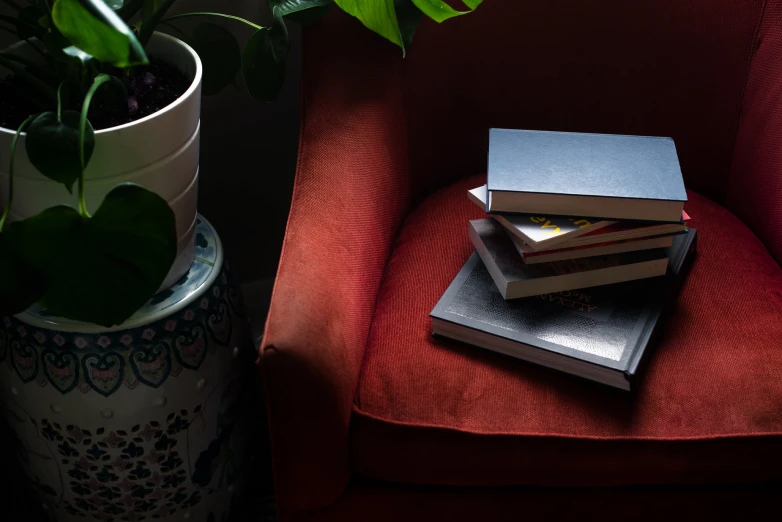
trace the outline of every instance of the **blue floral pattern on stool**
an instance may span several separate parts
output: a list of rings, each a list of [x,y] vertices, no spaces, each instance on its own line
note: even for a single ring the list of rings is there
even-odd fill
[[[51,316],[39,306],[15,317],[0,318],[0,407],[12,424],[13,443],[28,475],[50,515],[61,521],[83,517],[87,520],[117,522],[192,520],[206,522],[211,512],[225,515],[241,484],[240,471],[245,464],[242,418],[238,404],[241,369],[254,354],[241,318],[240,300],[216,234],[209,223],[199,218],[197,224],[196,259],[188,273],[170,288],[156,295],[124,325],[109,330]]]
[[[107,432],[103,427],[93,432],[75,425],[63,426],[48,419],[41,419],[42,436],[53,444],[63,464],[72,464],[64,479],[73,496],[64,502],[64,510],[73,515],[109,520],[117,515],[117,520],[138,521],[170,515],[180,509],[194,506],[200,499],[200,492],[188,486],[188,474],[182,450],[171,436],[189,428],[192,418],[201,412],[200,406],[191,412],[185,410],[169,413],[165,426],[153,421],[143,425],[137,424],[128,429]],[[111,452],[118,456],[110,456],[108,450],[121,450]]]
[[[16,317],[0,318],[0,363],[5,361],[25,384],[36,379],[40,386],[51,385],[63,395],[78,390],[82,393],[94,392],[107,397],[124,385],[131,389],[139,385],[159,388],[169,377],[176,377],[183,369],[198,370],[203,363],[209,350],[217,346],[226,347],[232,337],[231,310],[238,311],[240,305],[227,263],[222,263],[221,271],[210,287],[182,309],[151,323],[105,333],[77,333],[32,326]],[[217,267],[218,252],[213,228],[199,218],[197,228],[196,259],[190,271],[172,287],[158,294],[133,317],[138,320],[148,316],[161,316],[161,311],[173,310],[175,305],[193,295]],[[44,309],[37,307],[25,313],[40,319],[52,320]]]

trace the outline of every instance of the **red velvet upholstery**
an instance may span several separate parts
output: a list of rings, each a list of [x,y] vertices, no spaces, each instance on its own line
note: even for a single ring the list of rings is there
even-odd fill
[[[588,449],[616,458],[596,473],[595,483],[702,480],[706,450],[688,451],[688,440],[665,445],[665,438],[712,438],[711,454],[729,452],[722,462],[738,480],[767,478],[770,466],[760,466],[743,436],[752,433],[778,464],[779,401],[779,357],[766,337],[781,320],[779,271],[768,252],[780,259],[782,240],[778,225],[782,175],[780,89],[780,0],[607,0],[602,2],[490,0],[472,14],[441,25],[424,22],[406,59],[394,48],[339,12],[305,31],[300,155],[291,212],[260,360],[266,384],[278,500],[284,519],[318,517],[319,509],[338,503],[358,471],[408,482],[529,484],[531,474],[495,464],[503,473],[491,480],[487,463],[456,462],[446,470],[444,461],[455,449],[489,456],[482,436],[463,433],[465,429],[545,435],[558,441],[578,467],[591,465],[579,439],[595,438]],[[438,205],[462,224],[473,210],[462,198],[426,197],[457,180],[484,170],[487,128],[491,126],[667,135],[675,137],[687,187],[727,206],[727,210],[693,194],[696,225],[705,230],[701,256],[638,396],[617,396],[584,383],[493,356],[424,344],[421,312],[465,257],[465,237],[442,223],[428,253],[410,231],[434,226],[425,209]],[[500,375],[496,383],[461,387],[447,381],[430,397],[414,395],[420,388],[401,373],[394,349],[420,358],[429,367],[447,367],[460,383]],[[387,414],[386,420],[435,421],[444,428],[399,429],[367,417],[366,412]],[[589,482],[555,473],[560,459],[539,478],[546,483]],[[400,329],[393,346],[378,349],[382,324]],[[513,442],[512,462],[543,466]],[[399,464],[378,457],[382,448],[397,452]],[[517,393],[499,398],[469,394],[498,390]],[[764,247],[729,211],[735,211],[765,243]],[[433,469],[406,466],[416,454]],[[432,271],[434,254],[444,263],[432,278],[424,276]],[[428,373],[426,379],[436,382],[447,374]],[[735,243],[719,238],[719,224]],[[363,512],[354,519],[374,520],[373,513]],[[384,398],[383,386],[401,393]],[[427,347],[427,352],[413,353],[414,346]],[[657,445],[640,437],[664,439]],[[395,446],[385,439],[400,434]]]
[[[384,50],[390,59],[393,49],[356,49],[359,57],[324,59],[328,49],[321,46],[304,55],[305,65],[312,76],[325,78],[318,89],[305,89],[302,96],[302,118],[298,166],[290,215],[264,337],[262,357],[270,423],[278,504],[303,509],[324,506],[337,498],[349,479],[348,433],[351,408],[379,285],[394,237],[407,207],[409,178],[404,150],[404,114],[393,109],[401,104],[395,69],[375,65],[371,53]],[[342,79],[354,74],[362,80],[355,93],[342,88]],[[361,32],[352,22],[346,29]]]
[[[727,201],[731,209],[748,224],[765,243],[778,261],[782,261],[782,177],[782,82],[782,1],[769,1],[766,5],[756,41],[747,80],[735,146]]]
[[[433,339],[428,314],[473,250],[466,233],[466,220],[485,216],[466,196],[466,191],[486,181],[474,175],[434,194],[413,211],[402,227],[384,276],[364,357],[351,428],[352,461],[358,474],[391,481],[423,484],[584,486],[751,480],[782,478],[782,269],[748,228],[722,207],[690,191],[686,209],[692,217],[691,225],[699,230],[699,253],[639,389],[633,395],[619,392],[470,347]]]

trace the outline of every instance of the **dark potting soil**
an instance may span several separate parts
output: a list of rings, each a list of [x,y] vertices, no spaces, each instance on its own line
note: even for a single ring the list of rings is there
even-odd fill
[[[127,86],[127,96],[124,101],[108,92],[112,88],[106,84],[98,90],[92,101],[88,117],[95,130],[108,128],[131,122],[152,114],[169,105],[185,92],[192,82],[175,67],[159,59],[150,58],[150,64],[133,68],[129,79],[124,80]],[[14,76],[0,82],[0,126],[15,130],[29,115],[48,110],[55,111],[57,107],[43,107],[21,93],[20,88],[25,90],[24,83]],[[65,104],[64,110],[81,110],[81,98],[72,104]]]

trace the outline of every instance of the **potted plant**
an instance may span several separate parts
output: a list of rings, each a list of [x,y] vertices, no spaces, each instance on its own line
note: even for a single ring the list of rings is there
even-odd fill
[[[192,260],[197,194],[200,94],[215,94],[241,74],[252,98],[273,101],[283,84],[288,42],[285,18],[316,19],[335,4],[404,50],[424,13],[439,22],[474,9],[482,0],[464,0],[469,10],[460,13],[439,0],[268,0],[274,16],[269,28],[229,14],[196,12],[165,16],[175,0],[32,0],[25,6],[17,0],[4,0],[18,15],[0,19],[0,29],[16,32],[21,42],[0,54],[0,65],[12,74],[1,83],[6,112],[0,125],[0,164],[9,166],[0,172],[0,201],[4,206],[0,228],[0,316],[19,312],[40,301],[55,315],[110,326],[121,323],[160,289],[168,286],[186,272]],[[256,29],[242,50],[230,31],[209,21],[201,24],[186,39],[192,46],[154,30],[177,19],[194,16],[228,18]]]
[[[196,213],[200,95],[217,93],[241,74],[249,94],[260,101],[273,101],[283,84],[288,42],[286,20],[313,21],[336,5],[404,50],[425,14],[438,22],[474,9],[481,0],[464,0],[469,10],[458,12],[439,0],[267,0],[274,16],[269,28],[226,14],[197,12],[167,15],[175,0],[3,0],[17,15],[0,15],[0,30],[16,33],[20,41],[0,54],[0,398],[28,475],[43,502],[57,520],[148,520],[213,520],[228,509],[243,458],[233,451],[232,438],[241,436],[236,374],[256,352],[240,348],[243,336],[235,305],[236,294],[224,268],[217,234],[207,232],[195,246]],[[182,40],[155,31],[185,17],[224,18],[256,29],[242,49],[230,31],[207,20],[187,33],[175,28]],[[189,269],[197,248],[199,253],[201,294],[178,300],[172,288],[149,299]],[[37,302],[61,320],[20,313]],[[150,307],[130,317],[149,300]]]
[[[2,84],[11,101],[3,117],[14,127],[0,129],[0,161],[9,168],[0,174],[5,206],[0,223],[0,315],[17,313],[39,299],[56,315],[109,326],[121,323],[162,287],[168,286],[187,271],[193,259],[196,213],[200,93],[218,91],[229,70],[214,66],[204,79],[198,54],[181,40],[153,31],[173,2],[131,2],[114,10],[102,1],[56,0],[49,9],[47,2],[34,2],[24,7],[11,0],[7,3],[19,12],[14,24],[22,42],[0,55],[0,64],[15,75]],[[283,24],[275,29],[261,28],[246,52],[248,56],[247,86],[254,97],[270,100],[283,79],[280,68],[268,67],[266,60],[282,64],[288,39]],[[212,51],[225,47],[227,31],[211,23],[196,29],[194,42]],[[251,72],[257,68],[273,71],[262,79]],[[124,20],[138,19],[133,31]],[[272,34],[277,48],[267,46]]]

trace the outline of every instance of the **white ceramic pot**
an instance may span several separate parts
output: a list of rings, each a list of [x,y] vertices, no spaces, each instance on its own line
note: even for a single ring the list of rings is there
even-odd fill
[[[165,60],[183,72],[193,82],[184,94],[171,104],[156,113],[124,125],[96,131],[94,152],[85,172],[85,195],[88,209],[92,212],[96,210],[110,189],[120,183],[133,182],[157,193],[167,201],[175,213],[178,241],[177,257],[161,288],[168,288],[187,272],[193,261],[197,205],[202,65],[196,52],[184,42],[163,33],[154,33],[146,49],[150,55]],[[15,191],[11,220],[24,219],[54,205],[66,204],[78,208],[76,190],[72,196],[61,184],[52,181],[40,174],[30,162],[25,150],[23,133],[18,142],[15,163]],[[8,175],[7,170],[10,146],[15,130],[0,128],[0,206],[7,202]],[[24,47],[17,46],[15,51],[24,53]],[[8,73],[0,67],[0,75]]]

